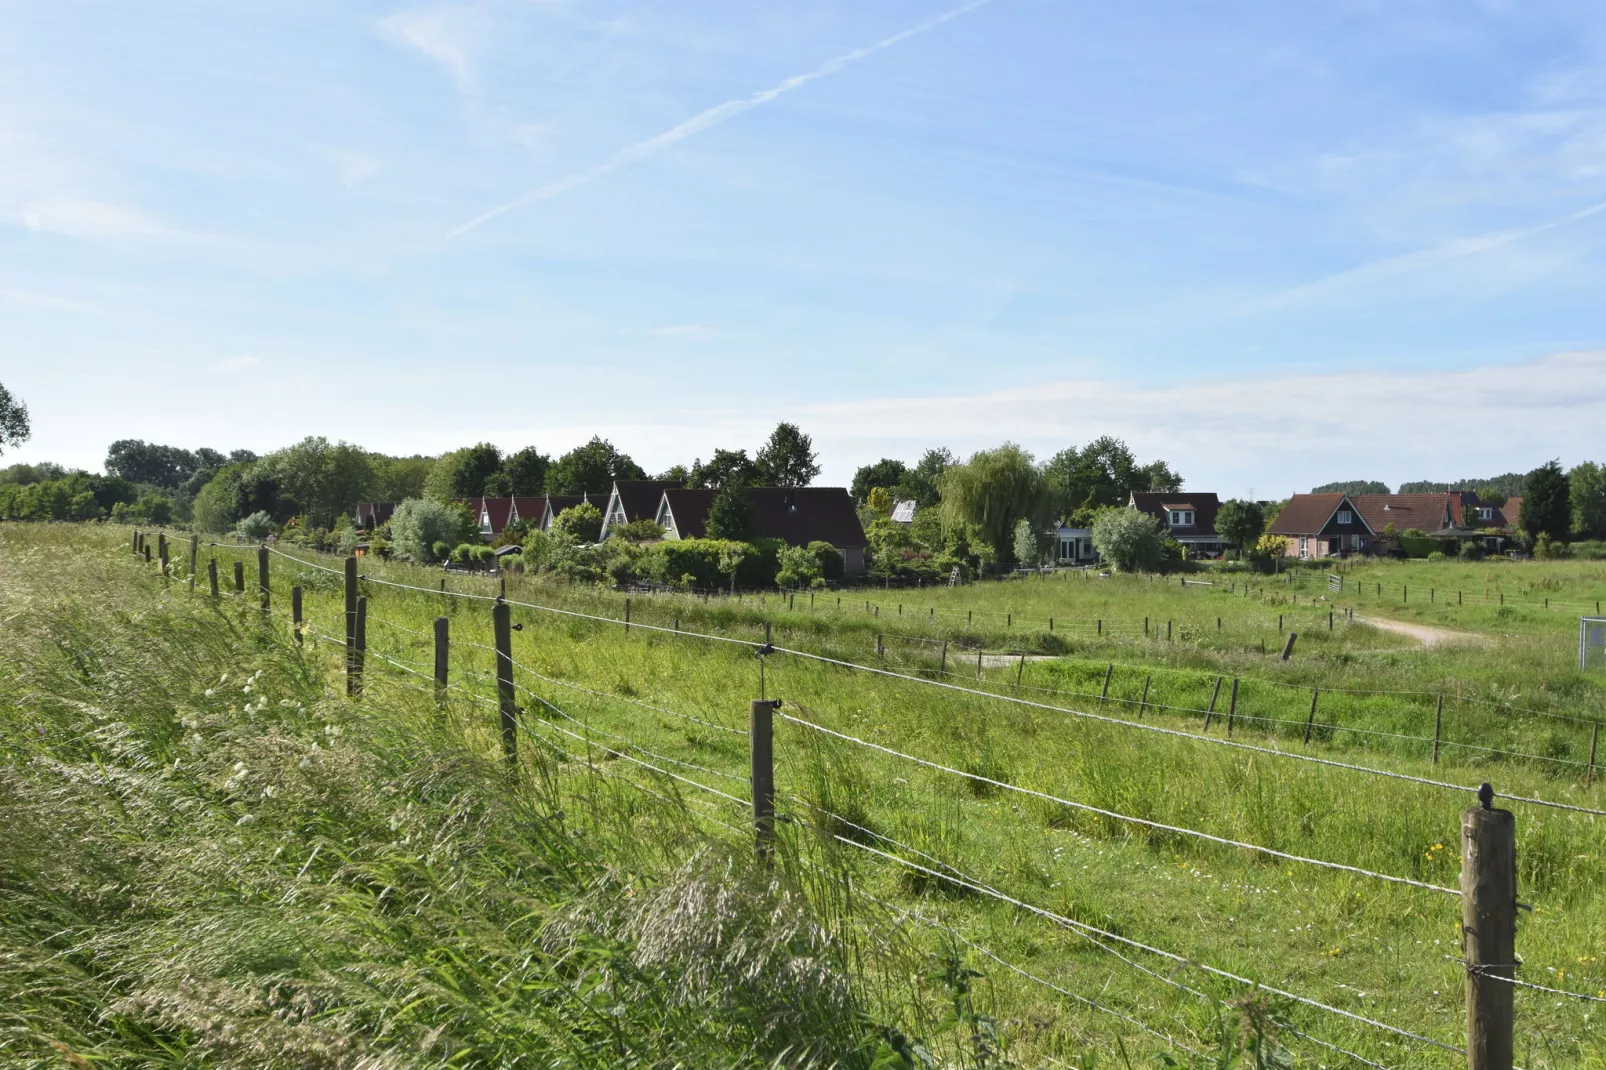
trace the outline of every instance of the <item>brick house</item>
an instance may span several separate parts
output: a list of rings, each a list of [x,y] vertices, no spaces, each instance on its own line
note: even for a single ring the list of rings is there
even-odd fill
[[[1287,557],[1312,558],[1362,553],[1384,553],[1398,545],[1398,536],[1413,528],[1429,535],[1444,532],[1447,542],[1454,539],[1450,532],[1490,531],[1479,535],[1487,549],[1498,550],[1516,529],[1514,515],[1520,513],[1521,498],[1512,498],[1503,508],[1483,504],[1472,491],[1417,494],[1294,494],[1267,532],[1285,539]]]

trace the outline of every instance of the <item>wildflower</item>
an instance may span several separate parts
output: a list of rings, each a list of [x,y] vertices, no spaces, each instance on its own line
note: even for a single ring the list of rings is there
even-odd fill
[[[254,824],[257,819],[255,814],[246,814],[236,821],[237,826],[244,826]]]
[[[205,689],[204,696],[209,698],[215,696],[215,689],[209,689]]]

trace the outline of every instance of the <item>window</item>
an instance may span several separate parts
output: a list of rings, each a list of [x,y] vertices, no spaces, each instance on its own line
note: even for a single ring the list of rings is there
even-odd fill
[[[1309,543],[1308,537],[1302,535],[1299,539],[1299,547],[1298,549],[1299,557],[1304,558],[1308,557]]]
[[[1192,526],[1194,523],[1194,510],[1178,510],[1174,509],[1169,511],[1169,525],[1172,527],[1179,527]]]
[[[1348,510],[1341,510],[1337,512],[1336,520],[1339,525],[1347,525],[1353,522],[1352,512]]]
[[[1493,507],[1478,507],[1478,513],[1479,519],[1487,521],[1493,519],[1494,511]]]

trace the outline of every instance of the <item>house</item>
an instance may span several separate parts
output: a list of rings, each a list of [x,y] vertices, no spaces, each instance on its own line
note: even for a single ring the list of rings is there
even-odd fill
[[[1182,545],[1189,557],[1219,555],[1224,549],[1223,541],[1215,528],[1215,518],[1221,504],[1216,493],[1172,492],[1132,492],[1129,507],[1154,517],[1167,535]]]
[[[395,511],[396,502],[369,502],[358,504],[353,524],[358,530],[372,531],[388,523]]]
[[[614,528],[643,519],[651,520],[655,518],[664,491],[682,486],[679,482],[671,480],[634,480],[630,481],[615,481],[606,506],[603,510],[602,538],[606,539]]]
[[[512,500],[512,508],[509,524],[522,522],[529,526],[539,526],[545,511],[546,501],[545,496],[514,496]]]
[[[1499,550],[1516,525],[1511,515],[1520,511],[1521,499],[1511,499],[1504,508],[1486,505],[1470,490],[1445,493],[1413,494],[1297,494],[1290,498],[1267,532],[1285,539],[1286,555],[1307,558],[1335,556],[1362,552],[1381,553],[1398,545],[1399,536],[1413,528],[1426,535],[1452,542],[1480,537],[1488,549]]]
[[[1093,545],[1090,529],[1059,526],[1052,530],[1055,547],[1055,562],[1059,565],[1077,566],[1091,564],[1097,560],[1097,553]]]
[[[817,541],[829,543],[842,554],[846,573],[853,576],[866,571],[865,553],[868,542],[850,494],[845,488],[755,487],[744,492],[753,511],[755,538],[779,540],[793,547]],[[717,492],[713,490],[670,487],[663,491],[655,518],[665,529],[667,539],[705,538],[707,518]]]
[[[513,498],[481,498],[479,508],[479,530],[483,541],[490,542],[506,528],[513,518]]]

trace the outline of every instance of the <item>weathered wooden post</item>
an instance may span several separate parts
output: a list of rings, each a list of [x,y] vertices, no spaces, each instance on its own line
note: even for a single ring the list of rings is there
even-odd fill
[[[493,607],[494,640],[496,653],[496,675],[504,756],[510,765],[517,762],[517,718],[511,650],[511,632],[510,607],[504,602],[499,601]]]
[[[199,539],[198,535],[191,534],[188,559],[189,587],[193,593],[197,580],[197,574]]]
[[[1440,746],[1442,728],[1443,694],[1441,693],[1437,696],[1436,707],[1435,724],[1432,754],[1432,764],[1437,765],[1439,760]]]
[[[266,544],[258,547],[258,579],[261,607],[265,614],[271,610],[271,600],[269,552]]]
[[[946,661],[948,649],[948,640],[943,640],[941,651],[940,673],[946,674]]]
[[[979,681],[982,676],[983,653],[981,648],[978,647],[976,665],[976,677]]]
[[[1023,677],[1024,667],[1026,660],[1026,655],[1023,650],[1019,657],[1017,672],[1017,678],[1016,685],[1018,689],[1021,686]]]
[[[245,590],[244,567],[244,562],[240,560],[233,561],[234,589],[236,594],[243,594]]]
[[[1210,699],[1207,708],[1203,728],[1207,732],[1214,712],[1224,678],[1218,675],[1214,685]]]
[[[1146,675],[1141,697],[1138,715],[1140,719],[1146,710],[1147,702],[1147,697],[1150,687],[1152,676]]]
[[[1319,695],[1319,689],[1313,687],[1310,708],[1305,729],[1303,742],[1308,745],[1310,741],[1315,717],[1317,710]]]
[[[1113,662],[1107,664],[1107,669],[1104,678],[1100,696],[1100,702],[1101,706],[1106,703],[1113,673]]]
[[[167,536],[165,534],[158,534],[158,559],[161,573],[164,577],[168,575],[169,569],[169,546]]]
[[[876,640],[876,654],[878,658],[883,658],[885,654],[884,637],[882,633],[877,633]]]
[[[449,617],[436,617],[434,624],[434,681],[438,701],[444,702],[449,684],[449,655],[450,651],[449,628]]]
[[[1096,620],[1096,635],[1100,637],[1102,636],[1102,618]]]
[[[1298,636],[1298,632],[1289,632],[1280,657],[1281,661],[1289,661]]]
[[[357,559],[353,556],[348,556],[344,563],[344,600],[347,688],[348,697],[355,694],[355,656],[358,586]]]
[[[220,596],[217,563],[215,557],[208,560],[208,573],[210,594],[214,601],[218,600]]]
[[[630,629],[631,613],[631,599],[627,596],[624,601],[624,630],[627,635]]]
[[[1494,791],[1487,782],[1479,788],[1479,803],[1462,814],[1462,863],[1461,878],[1467,1034],[1466,1046],[1469,1070],[1512,1070],[1514,1054],[1514,1002],[1515,938],[1517,903],[1515,834],[1514,816],[1510,811],[1492,808]]]
[[[1172,641],[1172,634],[1173,622],[1168,619],[1167,624],[1167,631],[1166,635],[1167,641]]]
[[[1600,731],[1600,722],[1593,724],[1587,772],[1588,777],[1592,781],[1595,771],[1598,742]]]
[[[1235,676],[1232,682],[1229,701],[1229,713],[1227,723],[1227,736],[1231,736],[1234,728],[1239,686],[1239,679]]]
[[[292,600],[292,610],[293,632],[294,639],[298,646],[303,643],[303,590],[301,586],[294,585],[291,592]]]
[[[774,833],[773,715],[781,701],[760,699],[750,702],[750,784],[754,824],[756,856],[761,863],[768,864],[771,855]]]
[[[355,619],[353,653],[354,658],[352,679],[353,687],[352,695],[358,696],[362,695],[365,665],[367,605],[367,597],[358,597]]]
[[[141,546],[145,562],[148,566],[152,560],[151,546],[148,541],[142,537],[141,542]]]
[[[1054,630],[1054,618],[1049,616],[1048,621],[1048,630],[1053,633]]]

